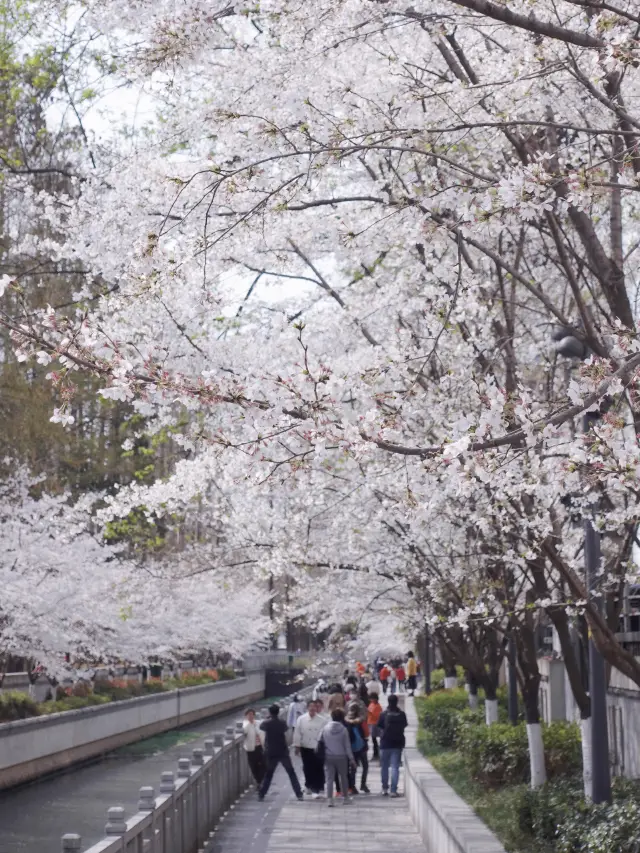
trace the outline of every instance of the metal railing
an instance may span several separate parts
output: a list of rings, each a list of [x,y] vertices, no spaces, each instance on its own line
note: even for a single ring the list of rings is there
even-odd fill
[[[224,733],[216,733],[213,738],[204,742],[204,749],[197,748],[192,751],[192,757],[179,759],[177,774],[167,771],[162,773],[158,797],[152,787],[141,787],[138,812],[129,819],[125,819],[124,809],[120,807],[109,808],[105,830],[106,838],[92,846],[86,853],[195,853],[208,849],[215,826],[231,805],[249,785],[251,776],[243,745],[242,722],[238,720],[235,729],[229,725]],[[82,848],[81,836],[67,833],[62,839],[62,853],[78,853]]]

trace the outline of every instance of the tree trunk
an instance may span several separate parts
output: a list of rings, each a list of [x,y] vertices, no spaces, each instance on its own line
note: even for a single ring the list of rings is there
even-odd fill
[[[522,692],[523,696],[529,753],[531,782],[531,788],[537,788],[546,782],[546,772],[543,741],[539,715],[538,692],[539,679],[531,679],[524,683]]]
[[[581,719],[580,723],[583,769],[583,781],[585,798],[592,801],[593,791],[593,776],[592,763],[591,740],[592,721],[590,715],[589,717]]]
[[[455,666],[450,666],[445,670],[445,674],[444,685],[445,689],[455,689],[458,683],[457,680],[457,672]]]
[[[487,725],[491,725],[498,722],[498,703],[497,699],[490,699],[486,698],[485,701],[485,720]]]
[[[546,772],[542,732],[540,723],[526,723],[529,750],[531,779],[531,787],[536,788],[542,786],[546,781]]]
[[[478,689],[477,682],[473,674],[469,671],[467,683],[468,687],[468,695],[469,707],[474,710],[478,708]]]

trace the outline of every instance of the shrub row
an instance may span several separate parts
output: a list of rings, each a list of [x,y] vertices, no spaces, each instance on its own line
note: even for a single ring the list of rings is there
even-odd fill
[[[39,712],[37,703],[27,694],[17,691],[8,691],[0,694],[0,722],[6,722],[24,719],[30,717],[37,716]]]
[[[544,786],[535,790],[527,789],[522,790],[518,813],[521,832],[535,838],[540,844],[551,846],[556,853],[637,853],[640,849],[640,784],[636,781],[616,779],[613,786],[613,803],[609,805],[595,805],[585,802],[581,779],[577,777],[572,779],[549,782]]]
[[[151,678],[144,682],[129,682],[125,680],[101,680],[92,685],[90,682],[79,680],[71,687],[56,686],[54,698],[38,704],[30,695],[17,691],[9,691],[0,694],[0,722],[9,722],[36,716],[55,713],[158,693],[167,692],[174,689],[210,684],[222,680],[230,680],[235,678],[235,672],[227,667],[164,681]]]
[[[464,689],[434,692],[431,696],[420,700],[419,709],[421,720],[429,738],[441,747],[458,749],[465,757],[472,778],[494,787],[506,784],[516,784],[528,781],[529,777],[528,739],[525,724],[521,722],[514,726],[501,721],[489,727],[484,724],[484,709],[471,710],[468,706],[468,697]],[[556,722],[542,728],[547,772],[550,779],[579,772],[581,765],[581,746],[579,729],[576,725],[564,722]]]

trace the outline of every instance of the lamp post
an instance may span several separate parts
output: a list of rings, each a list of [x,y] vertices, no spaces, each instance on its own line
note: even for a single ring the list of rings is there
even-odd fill
[[[611,801],[611,779],[609,758],[608,729],[606,698],[607,692],[604,660],[589,633],[589,691],[591,711],[592,801],[597,804]],[[602,597],[593,595],[598,592],[598,571],[601,559],[600,534],[595,528],[591,517],[587,516],[584,520],[584,539],[585,569],[587,593],[592,605],[602,613]],[[558,354],[573,359],[585,360],[589,355],[588,347],[574,335],[571,329],[560,327],[553,336]],[[600,411],[587,411],[583,418],[583,434],[587,436],[600,417]]]
[[[427,696],[431,693],[431,671],[432,667],[431,652],[431,638],[428,623],[425,623],[424,634],[425,639],[424,644],[423,670],[424,676],[424,691]]]
[[[589,631],[589,690],[591,710],[592,795],[593,803],[611,802],[611,781],[609,757],[607,709],[606,700],[607,690],[604,658],[598,650]],[[592,605],[602,612],[602,597],[598,595],[598,571],[601,559],[600,534],[595,528],[591,518],[587,516],[584,520],[584,542],[587,589]],[[597,412],[586,412],[584,418],[583,429],[585,436],[599,417]]]
[[[508,666],[508,708],[509,720],[512,725],[517,725],[518,721],[518,690],[516,668],[516,652],[515,641],[511,635],[508,640],[508,648],[507,652]]]

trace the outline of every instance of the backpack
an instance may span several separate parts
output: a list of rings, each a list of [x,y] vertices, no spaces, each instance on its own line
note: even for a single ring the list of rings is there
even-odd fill
[[[365,748],[365,742],[360,732],[360,728],[356,725],[351,727],[351,743],[352,749],[354,753],[358,753]]]
[[[384,742],[388,742],[391,747],[396,744],[399,746],[404,744],[404,737],[405,725],[403,712],[397,711],[395,712],[387,711],[385,717],[385,723],[383,731]]]

